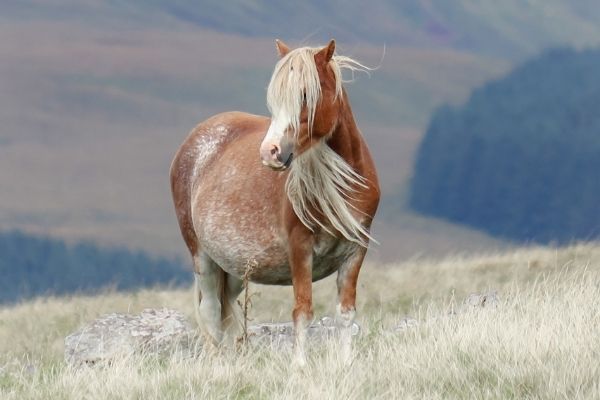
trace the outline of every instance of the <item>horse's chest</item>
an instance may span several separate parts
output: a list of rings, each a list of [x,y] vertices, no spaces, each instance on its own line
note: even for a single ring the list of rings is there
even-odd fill
[[[313,264],[312,269],[313,281],[319,280],[329,275],[337,270],[351,259],[358,249],[358,244],[345,240],[332,237],[327,235],[319,240],[314,248],[313,255]]]

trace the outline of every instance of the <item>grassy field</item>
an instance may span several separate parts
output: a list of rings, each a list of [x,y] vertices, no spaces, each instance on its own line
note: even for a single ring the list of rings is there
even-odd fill
[[[290,355],[258,348],[214,354],[207,352],[192,360],[158,359],[143,356],[116,362],[108,367],[73,369],[63,363],[63,337],[99,315],[111,312],[137,312],[146,307],[172,307],[192,316],[191,293],[185,290],[148,290],[127,294],[109,293],[96,297],[46,298],[0,309],[0,399],[139,399],[180,398],[184,399],[283,398],[327,399],[404,398],[569,398],[600,398],[600,337],[597,330],[600,325],[600,245],[582,244],[560,249],[528,248],[481,256],[457,256],[440,260],[416,259],[396,265],[366,265],[360,281],[358,311],[363,333],[355,343],[353,365],[347,366],[340,361],[335,342],[312,348],[309,355],[309,366],[301,371],[290,364]],[[251,291],[257,294],[250,316],[255,321],[288,320],[291,308],[291,288],[252,286]],[[459,305],[469,293],[497,290],[500,301],[497,307],[476,309],[455,315],[447,314]],[[333,314],[335,302],[334,278],[315,284],[316,317]],[[416,318],[419,325],[399,333],[392,330],[406,314]]]

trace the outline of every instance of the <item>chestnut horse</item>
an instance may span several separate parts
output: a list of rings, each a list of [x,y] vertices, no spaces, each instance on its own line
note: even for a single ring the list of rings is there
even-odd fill
[[[214,116],[196,126],[179,149],[172,163],[170,175],[173,198],[180,229],[194,261],[195,277],[195,305],[201,330],[214,344],[219,344],[234,331],[239,321],[236,299],[242,289],[242,278],[250,262],[254,267],[249,280],[262,284],[293,285],[294,301],[295,353],[299,362],[303,364],[306,328],[313,317],[312,302],[312,283],[337,271],[338,302],[337,317],[345,359],[350,355],[350,329],[355,317],[355,303],[357,279],[370,239],[370,227],[379,203],[380,191],[375,167],[367,146],[354,120],[347,94],[342,85],[341,69],[359,70],[367,68],[350,58],[335,54],[335,40],[322,48],[304,47],[292,50],[280,41],[275,41],[280,57],[268,86],[267,101],[272,118],[237,112],[228,112]]]

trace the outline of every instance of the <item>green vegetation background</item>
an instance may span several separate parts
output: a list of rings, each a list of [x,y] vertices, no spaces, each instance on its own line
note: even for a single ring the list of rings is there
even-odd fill
[[[153,257],[143,251],[135,251],[124,248],[104,248],[92,243],[86,242],[68,244],[61,240],[45,237],[31,235],[16,231],[0,233],[0,303],[12,302],[35,296],[58,295],[79,292],[92,293],[101,289],[111,288],[117,291],[168,284],[179,286],[191,283],[191,271],[182,266],[183,262],[177,258]]]
[[[565,242],[596,239],[600,234],[600,118],[598,107],[600,103],[600,50],[579,51],[568,49],[549,50],[517,68],[503,79],[490,83],[475,91],[465,105],[457,109],[442,107],[434,115],[418,152],[412,184],[411,206],[421,212],[478,228],[493,234],[519,241]]]

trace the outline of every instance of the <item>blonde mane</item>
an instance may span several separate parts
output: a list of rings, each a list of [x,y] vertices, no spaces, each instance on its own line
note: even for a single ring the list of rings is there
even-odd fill
[[[341,157],[326,144],[323,140],[295,159],[291,166],[285,187],[287,195],[298,218],[313,232],[317,226],[335,237],[335,233],[327,225],[311,212],[311,208],[318,211],[328,220],[332,227],[348,240],[356,243],[364,247],[368,247],[369,240],[378,243],[352,212],[361,213],[349,201],[358,190],[368,189],[365,178],[359,174]]]
[[[353,193],[361,189],[367,189],[366,179],[358,173],[340,156],[326,144],[327,137],[295,159],[291,166],[286,183],[286,193],[296,214],[303,224],[313,231],[317,226],[334,236],[336,234],[310,210],[317,210],[327,219],[330,225],[348,240],[367,248],[370,239],[375,241],[359,220],[354,216],[353,211],[358,212],[349,201]],[[291,51],[277,63],[267,91],[267,105],[273,117],[283,112],[290,116],[290,126],[297,139],[300,123],[300,115],[303,105],[307,106],[309,134],[313,125],[316,107],[321,97],[321,87],[314,56],[321,48],[302,47]],[[367,72],[371,69],[348,57],[334,55],[329,63],[335,78],[335,94],[336,98],[342,95],[342,69]]]
[[[281,111],[287,113],[291,119],[291,127],[295,137],[297,136],[300,124],[300,115],[304,102],[305,95],[308,114],[309,135],[313,124],[316,107],[321,95],[321,89],[319,77],[314,57],[321,48],[309,47],[303,47],[291,51],[279,61],[276,65],[267,90],[267,106],[272,115],[276,117]],[[328,63],[334,74],[336,88],[335,93],[336,98],[342,94],[342,70],[370,72],[370,68],[347,56],[334,55]]]

